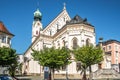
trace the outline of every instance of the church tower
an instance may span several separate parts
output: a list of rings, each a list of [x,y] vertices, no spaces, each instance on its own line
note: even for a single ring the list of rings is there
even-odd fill
[[[32,26],[32,42],[34,42],[34,40],[35,40],[38,35],[39,37],[39,35],[42,31],[42,25],[41,21],[42,19],[42,15],[40,11],[39,10],[38,8],[34,13],[34,20]]]

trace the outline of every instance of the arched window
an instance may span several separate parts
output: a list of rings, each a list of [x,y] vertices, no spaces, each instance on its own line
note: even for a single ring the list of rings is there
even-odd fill
[[[77,38],[73,38],[73,49],[76,49],[78,46],[78,42]]]
[[[64,16],[63,19],[64,23],[66,20]]]
[[[86,45],[90,45],[90,40],[91,39],[87,38],[86,43]]]
[[[50,37],[52,34],[52,30],[50,30]]]
[[[38,31],[36,31],[36,35],[38,35]]]
[[[60,44],[58,40],[57,45],[59,49],[60,45]]]
[[[62,43],[63,47],[65,47],[65,40],[63,40]]]
[[[56,24],[57,28],[57,33],[59,30],[59,24],[58,23]]]

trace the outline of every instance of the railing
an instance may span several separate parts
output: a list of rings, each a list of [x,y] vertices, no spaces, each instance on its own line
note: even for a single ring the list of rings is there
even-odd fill
[[[0,74],[8,74],[8,67],[4,67],[0,66]]]
[[[114,71],[116,70],[110,69],[99,69],[101,70],[97,70],[97,71],[93,73],[93,77],[96,78],[104,75],[104,76],[108,77],[106,76],[113,77],[117,77],[118,76],[118,72]]]

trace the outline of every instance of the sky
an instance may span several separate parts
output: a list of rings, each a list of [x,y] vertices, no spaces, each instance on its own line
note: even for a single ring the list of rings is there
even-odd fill
[[[39,7],[39,9],[42,14],[42,22],[44,29],[63,9],[63,3],[66,3],[66,7],[67,11],[71,18],[72,18],[76,15],[78,15],[83,18],[87,18],[88,22],[92,24],[95,28],[96,38],[96,43],[98,43],[99,37],[103,37],[104,41],[106,40],[113,39],[120,41],[120,0],[0,0],[0,21],[2,21],[9,31],[15,35],[12,39],[12,48],[15,49],[18,54],[25,54],[23,53],[27,50],[31,43],[32,21],[33,23],[33,14]]]

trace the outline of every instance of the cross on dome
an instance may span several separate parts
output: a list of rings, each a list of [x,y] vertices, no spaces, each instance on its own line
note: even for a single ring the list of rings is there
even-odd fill
[[[63,3],[64,7],[63,8],[64,11],[66,8],[66,3]]]

